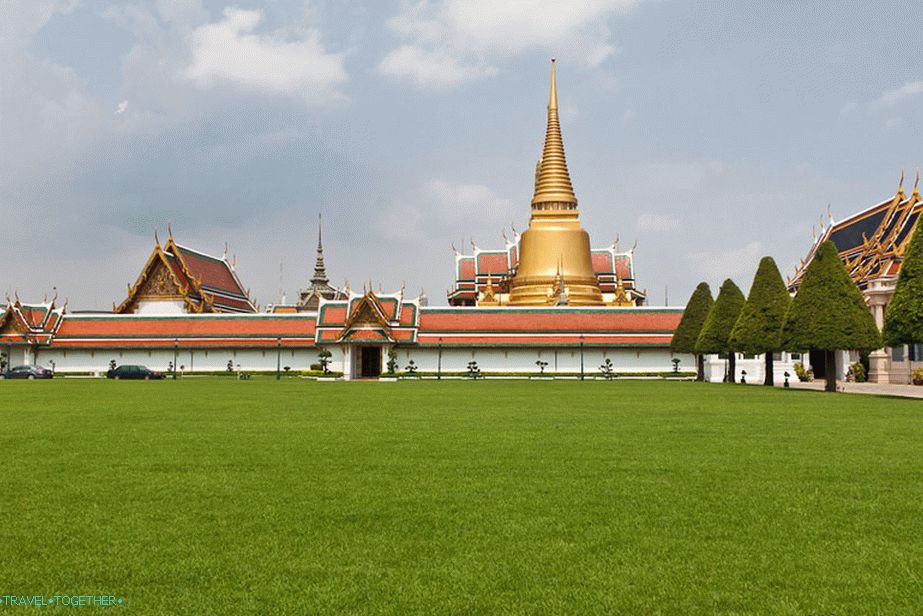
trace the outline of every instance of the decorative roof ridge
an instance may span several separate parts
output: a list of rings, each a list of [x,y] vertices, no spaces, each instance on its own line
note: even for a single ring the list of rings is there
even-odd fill
[[[178,243],[174,241],[170,241],[164,246],[171,244],[175,247],[181,250],[196,254],[196,255],[207,258],[226,265],[230,268],[230,264],[225,257],[218,257]]]
[[[846,225],[856,221],[852,220],[858,218],[863,215],[869,214],[874,210],[886,207],[894,203],[894,202],[898,195],[895,195],[882,202],[876,204],[870,207],[857,211],[843,219],[827,226],[830,228],[836,228],[837,230],[841,229],[845,225]]]

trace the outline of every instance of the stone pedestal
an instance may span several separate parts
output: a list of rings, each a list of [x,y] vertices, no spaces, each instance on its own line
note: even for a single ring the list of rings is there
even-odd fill
[[[889,376],[890,370],[890,358],[887,349],[880,349],[871,353],[869,357],[870,368],[868,378],[869,382],[886,384],[890,382]]]

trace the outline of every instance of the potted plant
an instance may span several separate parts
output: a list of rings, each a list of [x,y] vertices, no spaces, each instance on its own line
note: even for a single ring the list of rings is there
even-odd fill
[[[614,377],[614,373],[612,363],[610,358],[606,358],[603,364],[599,368],[602,375],[605,380],[610,380]]]
[[[917,368],[912,371],[911,375],[912,383],[918,386],[923,385],[923,368]]]

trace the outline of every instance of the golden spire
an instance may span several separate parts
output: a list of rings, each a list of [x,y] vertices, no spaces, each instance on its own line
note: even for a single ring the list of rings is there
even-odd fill
[[[556,89],[555,60],[552,57],[551,78],[546,135],[542,156],[536,176],[535,191],[532,203],[533,212],[537,211],[556,210],[570,210],[576,209],[577,201],[568,172],[559,121]]]

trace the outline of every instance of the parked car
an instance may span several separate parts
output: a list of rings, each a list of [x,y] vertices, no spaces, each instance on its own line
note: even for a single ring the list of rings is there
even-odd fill
[[[123,365],[107,371],[107,378],[119,380],[120,379],[132,379],[143,380],[164,379],[164,374],[151,370],[144,366],[136,365]]]
[[[2,374],[3,378],[10,379],[51,379],[54,375],[53,371],[40,366],[17,366],[11,368]]]

